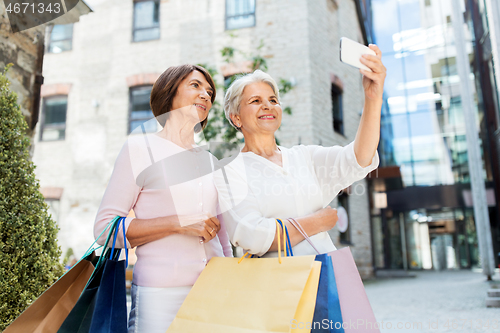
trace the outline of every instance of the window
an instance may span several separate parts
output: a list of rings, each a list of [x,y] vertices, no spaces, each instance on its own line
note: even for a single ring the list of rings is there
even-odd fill
[[[133,34],[133,42],[152,40],[159,39],[160,35],[159,20],[159,10],[160,4],[158,0],[154,0],[144,1],[138,0],[134,2],[134,11]]]
[[[48,53],[59,53],[64,51],[68,51],[72,49],[72,44],[73,24],[67,24],[65,25],[54,25],[50,33],[48,48]]]
[[[226,0],[226,30],[237,29],[255,26],[255,0]]]
[[[342,192],[338,197],[338,204],[339,208],[343,207],[347,213],[349,212],[348,205],[348,195],[344,192]],[[340,232],[340,243],[345,244],[351,244],[350,225],[348,223],[347,228],[344,232]]]
[[[42,113],[40,140],[45,141],[64,140],[65,138],[66,119],[67,103],[67,96],[56,96],[52,97],[44,98]]]
[[[332,83],[331,89],[332,107],[333,121],[333,125],[334,131],[339,133],[343,135],[344,133],[343,117],[342,98],[342,90],[336,85]]]
[[[143,124],[145,126],[144,130],[149,133],[157,131],[157,121],[148,121],[155,118],[151,110],[150,105],[150,97],[152,86],[143,86],[141,87],[135,87],[131,88],[130,93],[130,105],[129,128],[129,133],[130,133]]]

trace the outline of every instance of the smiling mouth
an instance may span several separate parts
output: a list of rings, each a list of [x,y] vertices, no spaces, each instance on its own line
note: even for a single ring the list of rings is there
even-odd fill
[[[204,110],[206,110],[206,107],[204,105],[198,104],[194,104],[194,105],[203,109]]]
[[[261,116],[257,118],[259,119],[276,119],[274,118],[276,117],[272,116],[264,115],[266,116]]]

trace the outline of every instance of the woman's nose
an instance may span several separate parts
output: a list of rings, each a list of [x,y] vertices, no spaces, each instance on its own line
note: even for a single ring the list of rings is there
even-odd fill
[[[200,97],[208,101],[209,99],[210,101],[210,96],[208,92],[209,91],[204,90],[200,93]]]

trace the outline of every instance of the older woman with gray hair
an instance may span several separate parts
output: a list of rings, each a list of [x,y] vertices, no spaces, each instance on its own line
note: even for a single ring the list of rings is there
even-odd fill
[[[270,75],[259,70],[235,80],[226,92],[224,104],[226,118],[244,137],[245,144],[238,156],[215,174],[215,181],[226,227],[232,244],[259,256],[277,256],[277,232],[275,219],[281,219],[287,227],[294,255],[316,254],[315,250],[292,224],[293,219],[300,224],[318,250],[322,253],[333,251],[335,247],[327,231],[334,227],[337,220],[336,211],[328,206],[339,192],[378,167],[379,161],[377,150],[379,139],[383,86],[387,71],[381,61],[381,52],[377,46],[371,45],[377,56],[364,55],[360,61],[373,71],[361,70],[365,97],[364,108],[355,140],[346,146],[323,147],[316,145],[301,145],[285,148],[276,144],[275,133],[281,125],[282,113],[277,85]]]

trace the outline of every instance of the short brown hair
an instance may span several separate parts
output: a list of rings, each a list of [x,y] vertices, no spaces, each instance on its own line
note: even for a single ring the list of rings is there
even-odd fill
[[[202,67],[197,65],[183,64],[185,65],[174,66],[170,67],[161,74],[155,82],[151,92],[150,101],[151,110],[162,127],[164,127],[167,117],[160,117],[161,115],[165,115],[172,110],[171,109],[173,100],[177,93],[178,88],[181,82],[192,72],[196,70],[203,74],[213,91],[211,98],[212,105],[214,103],[216,95],[216,89],[214,81],[208,71]],[[197,133],[206,127],[208,117],[195,127]]]

